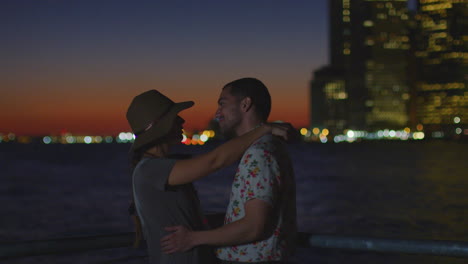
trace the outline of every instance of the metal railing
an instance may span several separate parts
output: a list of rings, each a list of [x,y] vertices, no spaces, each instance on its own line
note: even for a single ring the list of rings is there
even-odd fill
[[[394,253],[422,254],[427,255],[449,256],[456,257],[468,257],[468,242],[460,241],[428,240],[418,240],[396,239],[382,238],[360,237],[352,237],[328,235],[314,235],[306,233],[299,233],[298,246],[301,247],[313,247],[339,249]]]
[[[420,254],[459,257],[468,258],[468,242],[460,241],[418,240],[388,239],[384,238],[356,237],[352,237],[325,235],[314,235],[307,233],[299,233],[297,244],[298,247],[307,248],[314,247],[353,250],[397,253]],[[9,243],[0,243],[0,259],[4,259],[22,257],[83,251],[112,248],[127,247],[131,247],[133,242],[134,236],[134,232],[116,234],[91,236],[72,237],[56,239],[24,241]]]

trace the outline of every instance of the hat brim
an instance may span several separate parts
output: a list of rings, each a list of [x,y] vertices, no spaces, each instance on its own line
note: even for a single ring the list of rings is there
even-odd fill
[[[136,137],[133,144],[131,148],[133,152],[134,151],[150,143],[167,135],[171,131],[174,121],[179,113],[180,112],[193,106],[195,102],[191,101],[187,101],[185,102],[175,103],[167,113],[156,123],[147,131]]]

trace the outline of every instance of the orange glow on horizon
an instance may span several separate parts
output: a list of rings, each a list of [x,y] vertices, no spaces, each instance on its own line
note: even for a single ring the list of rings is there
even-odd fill
[[[73,115],[66,117],[55,117],[51,120],[21,117],[21,119],[15,116],[2,117],[2,123],[0,133],[7,133],[11,132],[17,135],[42,136],[45,135],[58,135],[62,131],[66,131],[76,135],[116,135],[123,131],[131,131],[124,115],[119,115],[116,114],[104,116],[106,117],[98,116],[94,118],[89,118],[85,116]],[[195,108],[193,112],[188,111],[182,112],[181,115],[186,121],[184,125],[185,129],[189,131],[199,131],[205,129],[213,116],[211,111],[207,112],[195,111]],[[292,119],[291,117],[298,117],[297,113],[292,112],[288,113],[279,111],[273,112],[269,121],[275,121],[279,120],[292,123],[295,128],[307,125],[307,120],[298,118]]]
[[[158,89],[164,94],[176,102],[191,100],[195,101],[195,106],[182,112],[181,116],[186,120],[185,129],[194,131],[206,129],[216,110],[218,97],[224,82],[220,80],[198,80],[198,84],[178,82],[170,84],[138,83],[134,84],[112,80],[107,83],[86,83],[86,88],[80,87],[84,83],[69,85],[63,81],[51,84],[47,82],[39,82],[34,85],[30,83],[20,82],[15,85],[10,85],[9,89],[3,92],[4,96],[0,105],[0,133],[14,133],[18,135],[25,135],[38,136],[59,134],[63,129],[77,135],[116,135],[123,131],[131,131],[125,117],[126,110],[132,98],[150,87],[173,87]],[[280,120],[292,123],[296,127],[308,126],[308,112],[307,87],[298,92],[292,93],[290,89],[286,89],[288,81],[276,81],[275,85],[271,85],[267,82],[272,98],[272,110],[269,121],[275,121]],[[37,88],[36,93],[18,93],[23,85]],[[289,87],[300,87],[301,85],[289,83]],[[144,87],[137,89],[131,89],[127,87]],[[229,80],[236,78],[222,78]],[[60,87],[69,87],[64,90]],[[102,89],[98,89],[101,84]]]

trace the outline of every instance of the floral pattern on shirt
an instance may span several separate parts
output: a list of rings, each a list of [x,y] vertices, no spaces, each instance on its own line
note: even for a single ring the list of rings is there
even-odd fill
[[[280,197],[281,177],[294,176],[292,175],[281,175],[280,170],[275,153],[276,149],[271,136],[264,136],[253,144],[244,154],[236,171],[232,186],[230,200],[225,219],[226,224],[242,219],[245,215],[244,204],[250,200],[255,199],[260,199],[274,206],[278,199],[288,199]],[[282,260],[287,253],[287,244],[283,237],[288,236],[282,230],[284,223],[280,212],[277,226],[273,233],[269,238],[264,240],[242,245],[226,247],[221,247],[217,249],[217,255],[221,260],[248,262],[256,262]],[[296,230],[294,229],[286,228],[286,230]],[[294,219],[293,223],[295,223],[295,215]]]

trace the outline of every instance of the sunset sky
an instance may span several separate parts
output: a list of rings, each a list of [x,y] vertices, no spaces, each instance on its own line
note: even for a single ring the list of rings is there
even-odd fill
[[[186,1],[163,1],[69,0],[65,1],[41,0],[3,0],[0,4],[0,114],[0,133],[12,132],[21,135],[35,135],[56,134],[64,130],[77,134],[116,134],[121,131],[130,131],[124,114],[133,96],[150,89],[157,89],[175,101],[194,100],[196,106],[182,113],[188,129],[203,129],[212,118],[217,107],[216,102],[223,85],[235,79],[254,76],[266,84],[272,96],[272,112],[269,120],[285,120],[297,127],[309,125],[309,85],[314,71],[328,62],[327,31],[327,0],[249,0],[227,1],[212,0]]]

